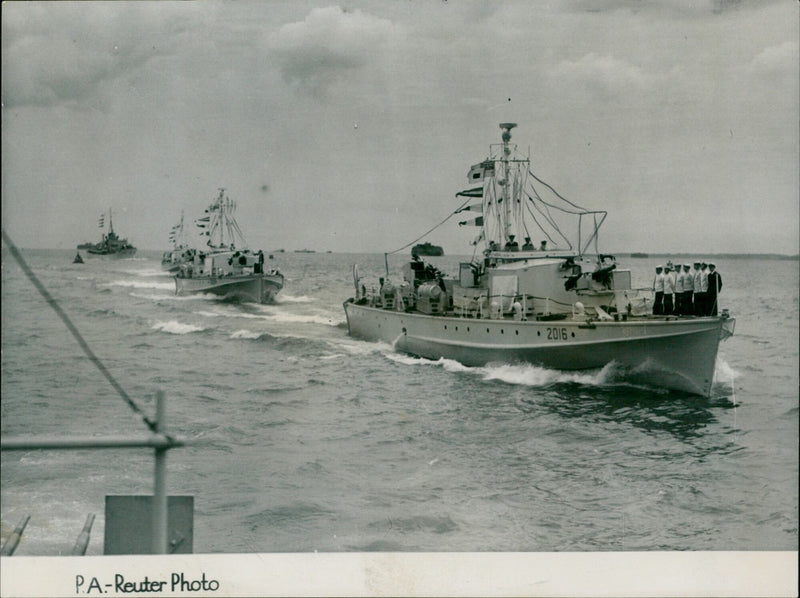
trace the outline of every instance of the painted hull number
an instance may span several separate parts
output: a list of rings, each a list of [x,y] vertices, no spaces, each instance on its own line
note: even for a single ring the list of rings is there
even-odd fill
[[[547,340],[567,340],[567,328],[553,328],[547,327]]]

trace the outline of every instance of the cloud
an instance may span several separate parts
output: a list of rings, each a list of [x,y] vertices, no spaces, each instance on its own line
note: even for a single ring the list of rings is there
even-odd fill
[[[564,60],[555,65],[550,73],[553,78],[562,82],[576,84],[582,87],[586,86],[593,94],[608,98],[643,89],[647,83],[647,77],[641,68],[610,56],[602,56],[592,52],[575,61]]]
[[[787,41],[777,46],[768,47],[756,55],[749,65],[749,69],[754,74],[768,75],[779,74],[785,74],[788,76],[796,72],[798,61],[798,42]]]
[[[372,16],[359,10],[349,11],[336,6],[313,9],[304,20],[283,25],[268,41],[269,49],[279,62],[280,70],[287,83],[297,86],[300,90],[315,96],[323,96],[331,86],[341,79],[346,72],[356,70],[366,65],[370,58],[386,41],[392,32],[392,25],[390,21]]]
[[[168,33],[171,23],[178,31],[182,27],[175,13],[159,3],[57,3],[49,2],[22,8],[15,3],[5,3],[3,9],[3,36],[2,87],[3,105],[7,108],[22,105],[47,106],[64,104],[82,108],[96,108],[85,103],[105,83],[131,72],[155,57],[174,52]]]

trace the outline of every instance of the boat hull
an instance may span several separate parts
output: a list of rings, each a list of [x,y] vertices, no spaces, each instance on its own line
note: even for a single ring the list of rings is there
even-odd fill
[[[710,394],[719,342],[732,329],[734,320],[722,317],[650,319],[646,318],[626,321],[601,321],[590,323],[575,321],[532,321],[480,319],[434,316],[379,309],[348,301],[344,306],[350,335],[364,340],[389,342],[399,351],[430,359],[449,358],[468,366],[481,366],[491,363],[529,363],[560,370],[588,370],[601,368],[612,362],[626,369],[626,378],[665,388],[706,396]]]
[[[90,248],[86,249],[87,257],[97,257],[120,258],[128,258],[133,257],[136,253],[136,248],[129,248],[116,251],[101,250]]]
[[[235,275],[216,277],[207,277],[203,276],[190,278],[174,277],[177,295],[186,295],[207,293],[234,298],[244,301],[266,304],[274,302],[275,296],[283,287],[283,276],[279,274],[261,274],[257,275]]]

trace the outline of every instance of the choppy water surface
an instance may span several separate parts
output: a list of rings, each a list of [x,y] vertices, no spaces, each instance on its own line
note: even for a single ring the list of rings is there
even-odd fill
[[[351,265],[358,261],[363,276],[381,274],[383,255],[276,254],[276,262],[288,279],[278,305],[264,306],[226,302],[211,296],[175,297],[172,278],[161,272],[157,253],[124,260],[92,260],[73,266],[70,251],[24,251],[26,259],[124,389],[152,413],[156,391],[166,391],[170,430],[196,444],[169,452],[169,492],[195,495],[194,552],[424,551],[798,550],[798,261],[718,260],[724,284],[722,302],[737,319],[736,335],[721,345],[713,396],[707,399],[625,383],[615,375],[613,364],[597,372],[567,373],[516,364],[469,369],[455,362],[422,360],[395,353],[389,345],[348,338],[341,302],[352,294]],[[7,435],[129,435],[147,431],[89,360],[5,250],[2,275],[2,434]],[[2,455],[2,529],[4,538],[27,513],[32,517],[16,555],[67,555],[88,513],[98,514],[88,554],[102,554],[104,495],[152,493],[152,454],[146,451],[9,452]],[[631,259],[635,284],[647,285],[654,262]],[[453,273],[459,258],[445,257],[435,261]]]

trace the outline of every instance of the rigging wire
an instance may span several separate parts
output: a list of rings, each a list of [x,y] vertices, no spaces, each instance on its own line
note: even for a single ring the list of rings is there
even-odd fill
[[[111,385],[134,412],[138,414],[151,431],[157,433],[164,433],[158,431],[156,422],[150,419],[140,406],[130,397],[91,349],[88,344],[55,299],[50,294],[28,265],[17,248],[3,228],[2,230],[2,238],[23,271],[38,291],[60,318],[75,338],[82,349],[89,359],[100,371],[104,375]]]
[[[529,174],[537,181],[545,186],[553,192],[558,198],[567,203],[573,207],[584,212],[588,212],[590,211],[568,200],[562,196],[550,185],[541,179],[536,176],[533,172],[529,170]]]
[[[397,253],[405,249],[424,238],[426,236],[441,226],[468,204],[472,198],[467,198],[458,208],[429,230],[421,235],[416,239],[399,248],[384,254],[387,256]]]

